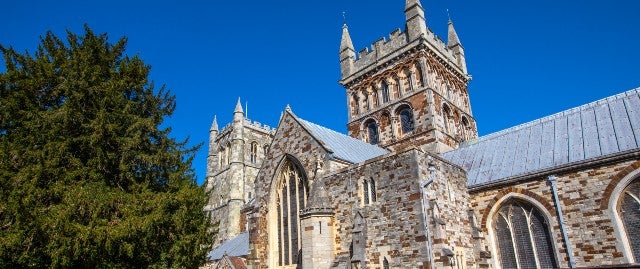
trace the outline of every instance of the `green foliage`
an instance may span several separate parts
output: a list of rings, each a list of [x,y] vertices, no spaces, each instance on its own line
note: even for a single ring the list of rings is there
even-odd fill
[[[86,26],[83,36],[68,32],[66,43],[49,31],[41,40],[35,55],[21,54],[11,48],[0,46],[7,71],[0,74],[0,202],[0,268],[132,268],[149,267],[194,268],[203,263],[212,236],[208,230],[209,221],[201,211],[207,201],[203,189],[196,184],[191,164],[195,148],[188,148],[185,141],[181,142],[169,137],[170,129],[161,127],[164,118],[173,114],[176,99],[163,87],[156,91],[148,78],[150,67],[139,58],[124,55],[126,39],[122,38],[112,45],[108,42],[106,34],[96,35]]]

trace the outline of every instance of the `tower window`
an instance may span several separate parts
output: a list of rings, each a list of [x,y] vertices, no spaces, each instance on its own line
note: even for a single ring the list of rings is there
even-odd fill
[[[369,96],[367,95],[369,95],[367,91],[364,91],[363,93],[364,99],[363,97],[363,102],[365,107],[365,111],[369,111],[370,109]]]
[[[413,81],[411,72],[407,69],[406,71],[405,69],[405,76],[407,80],[408,86],[407,91],[410,92],[414,90],[414,83]]]
[[[412,132],[414,129],[414,125],[413,114],[411,108],[407,107],[399,111],[401,127],[402,134],[406,134]]]
[[[256,142],[252,142],[254,143],[251,143],[250,152],[250,159],[251,163],[255,164],[257,161],[258,144]]]
[[[552,240],[546,221],[539,211],[531,205],[515,200],[511,200],[501,207],[496,215],[493,227],[496,237],[500,260],[503,268],[557,268],[554,252],[551,244]]]
[[[352,115],[356,115],[360,113],[360,105],[358,95],[354,93],[352,96],[353,103],[352,106]]]
[[[383,103],[386,103],[390,101],[389,88],[389,87],[386,81],[383,80],[381,84],[381,88],[382,92]]]
[[[424,82],[422,74],[422,70],[419,65],[418,63],[416,66],[416,71],[415,75],[417,83],[416,83],[418,87],[422,87],[424,86]]]
[[[389,262],[387,258],[385,257],[384,256],[383,263],[383,269],[387,269],[391,268],[389,266]]]
[[[466,117],[463,116],[461,121],[462,127],[462,135],[464,140],[466,140],[470,139],[470,133],[471,133],[469,129],[470,128],[469,125],[470,125]]]
[[[378,144],[379,142],[378,126],[375,121],[371,120],[365,125],[367,126],[368,142],[371,144]]]
[[[444,125],[445,131],[445,132],[449,133],[451,132],[450,123],[450,119],[451,111],[447,105],[443,105],[442,113],[443,113],[442,117]]]

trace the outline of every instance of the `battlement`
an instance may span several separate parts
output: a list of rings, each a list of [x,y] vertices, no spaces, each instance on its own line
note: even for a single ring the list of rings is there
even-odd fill
[[[247,127],[255,129],[262,132],[270,134],[274,132],[275,132],[275,128],[268,125],[267,124],[263,124],[257,121],[253,121],[247,118],[244,118],[243,125],[245,127]],[[221,129],[219,133],[222,135],[231,130],[232,128],[233,123],[232,122],[227,124]]]
[[[244,120],[244,126],[254,128],[263,131],[267,133],[270,133],[275,131],[275,128],[270,127],[269,125],[263,124],[257,121],[251,121],[250,119],[246,118]]]
[[[354,62],[354,66],[355,70],[352,74],[362,70],[381,59],[393,54],[398,54],[410,48],[404,48],[409,43],[407,35],[398,28],[392,31],[389,35],[388,40],[385,36],[372,43],[371,47],[365,47],[358,52],[357,57]],[[449,49],[444,41],[434,33],[431,29],[427,28],[427,32],[425,38],[426,42],[435,50],[440,52],[448,61],[457,62],[453,52]]]

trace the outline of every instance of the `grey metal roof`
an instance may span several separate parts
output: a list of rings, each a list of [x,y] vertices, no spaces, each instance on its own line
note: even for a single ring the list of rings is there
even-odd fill
[[[232,238],[226,241],[220,246],[210,252],[208,256],[210,260],[220,260],[225,253],[229,256],[247,256],[249,253],[249,236],[247,232],[239,234]]]
[[[316,138],[323,143],[326,148],[332,152],[332,157],[347,161],[353,163],[358,163],[389,153],[389,151],[377,146],[366,143],[362,141],[321,126],[299,118],[297,118],[312,134]]]
[[[493,183],[566,165],[611,156],[640,148],[640,88],[638,88],[533,121],[482,137],[468,143],[453,151],[441,154],[440,156],[464,168],[468,174],[468,186],[472,187]]]

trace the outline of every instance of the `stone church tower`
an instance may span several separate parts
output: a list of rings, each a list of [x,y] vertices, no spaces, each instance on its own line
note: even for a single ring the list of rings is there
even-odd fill
[[[348,112],[347,130],[351,136],[391,150],[396,150],[416,146],[433,153],[440,153],[456,149],[462,142],[477,138],[476,123],[471,111],[467,86],[471,78],[467,71],[464,50],[451,21],[448,26],[448,43],[443,42],[427,27],[423,8],[419,0],[407,0],[405,8],[406,20],[406,28],[404,32],[397,30],[391,32],[388,40],[383,37],[372,44],[371,48],[365,48],[356,55],[347,26],[344,24],[340,49],[341,83],[346,88]]]
[[[219,132],[217,120],[215,116],[210,131],[209,152],[207,162],[207,176],[206,191],[210,192],[209,202],[205,210],[209,212],[211,216],[213,227],[219,230],[213,245],[219,244],[246,230],[246,221],[242,212],[243,206],[254,197],[255,193],[253,184],[272,139],[274,130],[268,126],[250,120],[246,118],[239,99],[233,114],[233,121]]]

